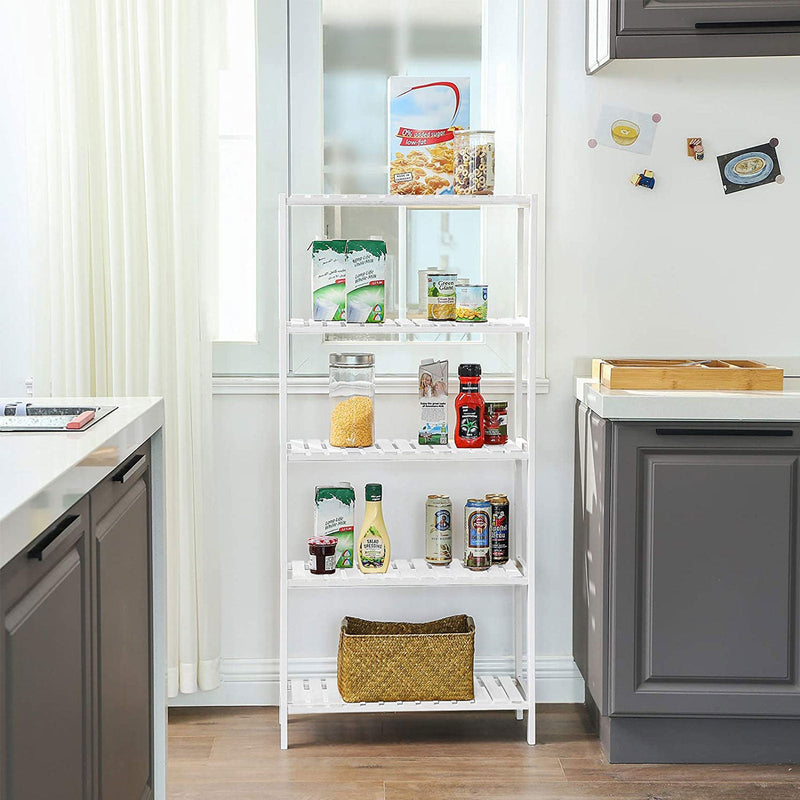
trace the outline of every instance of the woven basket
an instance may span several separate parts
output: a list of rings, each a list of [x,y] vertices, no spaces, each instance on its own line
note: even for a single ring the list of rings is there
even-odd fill
[[[340,694],[345,702],[371,702],[457,700],[474,700],[473,670],[475,625],[472,618],[464,614],[425,623],[374,622],[350,617],[343,618],[339,641],[337,681]]]

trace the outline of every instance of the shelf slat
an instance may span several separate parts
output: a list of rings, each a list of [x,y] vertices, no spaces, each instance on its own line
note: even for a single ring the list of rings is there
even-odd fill
[[[461,561],[455,560],[448,566],[429,565],[423,558],[411,560],[398,559],[391,562],[389,570],[382,574],[364,574],[356,567],[337,570],[333,575],[312,575],[304,561],[292,561],[288,571],[288,584],[290,588],[367,588],[390,587],[439,587],[455,585],[467,586],[527,586],[527,577],[521,565],[513,561],[503,565],[495,565],[484,571],[475,571],[464,568]]]
[[[514,678],[510,676],[478,675],[474,677],[475,699],[465,701],[417,701],[361,703],[345,703],[338,691],[335,675],[318,678],[292,678],[289,682],[289,702],[288,709],[290,714],[325,713],[369,713],[415,711],[471,711],[528,709],[523,686]]]
[[[528,460],[527,440],[521,438],[516,440],[510,440],[504,445],[487,445],[478,449],[457,448],[453,442],[447,445],[419,445],[416,441],[404,439],[378,439],[375,445],[363,448],[340,448],[331,446],[329,442],[316,439],[302,440],[292,439],[287,446],[288,461],[379,461],[385,459],[404,459],[426,461],[450,460],[501,461]]]
[[[465,208],[476,208],[490,206],[500,206],[522,208],[531,207],[532,197],[528,195],[394,195],[359,194],[336,195],[332,194],[292,194],[285,199],[288,206],[334,206],[403,207],[450,209]]]
[[[528,317],[492,318],[483,323],[474,323],[451,321],[431,321],[424,319],[387,319],[383,324],[350,323],[339,321],[319,321],[292,317],[286,328],[291,335],[349,334],[363,336],[369,334],[380,335],[404,333],[408,334],[427,335],[449,333],[492,333],[496,334],[529,333],[530,328]]]

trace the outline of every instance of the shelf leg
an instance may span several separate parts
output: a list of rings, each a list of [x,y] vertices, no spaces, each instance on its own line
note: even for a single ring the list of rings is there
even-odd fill
[[[281,708],[279,713],[280,727],[280,746],[281,750],[288,750],[288,714],[287,709]]]

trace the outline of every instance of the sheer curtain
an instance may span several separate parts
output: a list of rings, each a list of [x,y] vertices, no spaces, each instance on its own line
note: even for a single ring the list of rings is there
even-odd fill
[[[217,259],[217,109],[220,0],[25,0],[30,72],[28,140],[33,260],[35,268],[35,379],[37,391],[59,395],[163,395],[166,409],[165,438],[169,695],[212,689],[219,684],[219,590],[210,520],[211,376],[210,323],[203,297]]]

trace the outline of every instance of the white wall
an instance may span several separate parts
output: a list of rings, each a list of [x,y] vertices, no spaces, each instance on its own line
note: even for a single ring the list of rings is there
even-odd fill
[[[570,653],[572,418],[572,378],[577,360],[598,356],[767,356],[787,365],[800,354],[800,264],[797,233],[800,216],[800,58],[614,62],[592,78],[583,74],[583,2],[551,0],[548,155],[547,362],[552,392],[539,403],[538,456],[538,643],[542,653]],[[651,157],[641,157],[600,147],[592,151],[587,147],[603,102],[662,114]],[[725,197],[715,156],[767,141],[779,137],[778,156],[787,183],[756,188]],[[686,156],[685,138],[702,135],[707,158],[698,164]],[[654,169],[657,182],[653,191],[631,186],[629,176],[646,168]]]
[[[24,395],[24,381],[30,375],[32,351],[30,340],[30,287],[27,232],[27,207],[25,129],[26,111],[19,22],[20,10],[14,0],[0,0],[0,94],[0,279],[0,397]]]
[[[551,0],[548,149],[547,362],[552,391],[538,400],[537,620],[540,684],[548,700],[574,700],[581,687],[571,674],[572,377],[595,355],[713,355],[770,356],[787,362],[800,354],[800,275],[796,231],[800,202],[800,106],[796,101],[800,77],[800,58],[616,62],[591,79],[583,71],[583,2]],[[277,535],[273,527],[276,500],[275,397],[219,396],[215,400],[219,497],[217,522],[227,543],[222,553],[225,685],[213,698],[198,698],[199,703],[271,696],[277,653]],[[663,115],[650,158],[588,146],[602,103],[620,104]],[[787,183],[723,196],[715,155],[769,140],[773,135],[781,139],[778,152]],[[685,137],[703,136],[707,158],[698,164],[685,156]],[[657,185],[653,192],[631,186],[629,176],[645,168],[655,169]],[[303,398],[304,407],[324,421],[327,410],[325,399]],[[324,651],[300,647],[303,657],[332,655],[332,636]],[[507,643],[496,640],[499,656]]]

